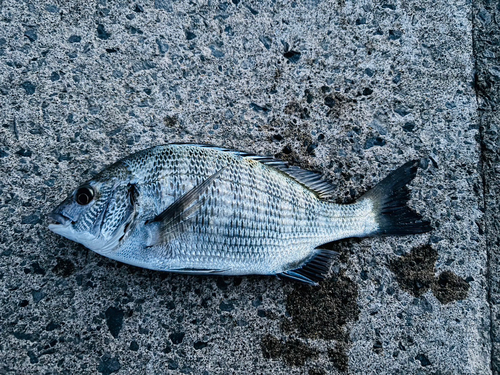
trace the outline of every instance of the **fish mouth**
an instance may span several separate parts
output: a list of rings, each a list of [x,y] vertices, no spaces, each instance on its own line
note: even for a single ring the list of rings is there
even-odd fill
[[[49,214],[50,219],[51,219],[57,223],[58,224],[52,223],[48,226],[50,227],[48,228],[53,227],[61,226],[61,225],[65,227],[69,226],[72,222],[73,221],[69,218],[59,213],[57,213],[53,212]]]

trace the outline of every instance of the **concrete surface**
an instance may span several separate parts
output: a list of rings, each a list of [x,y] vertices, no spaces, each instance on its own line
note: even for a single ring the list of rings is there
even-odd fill
[[[481,162],[482,163],[484,196],[484,228],[487,242],[489,291],[488,299],[491,309],[492,372],[496,375],[500,374],[500,254],[500,186],[498,178],[500,171],[500,116],[499,112],[500,94],[500,66],[499,62],[500,44],[500,5],[487,1],[477,1],[474,5],[474,48],[476,59],[476,88],[478,100],[478,116],[480,127]]]
[[[485,374],[498,373],[500,285],[498,275],[498,156],[498,6],[486,0],[464,1],[307,1],[289,2],[227,1],[50,1],[0,2],[0,119],[0,374],[167,374],[339,374]],[[435,231],[425,235],[343,241],[330,245],[342,254],[329,279],[316,289],[271,277],[205,278],[151,272],[110,261],[48,231],[46,214],[81,182],[111,162],[134,151],[167,142],[204,142],[278,157],[321,172],[338,187],[338,202],[350,202],[408,159],[422,158],[422,168],[412,185],[412,206],[432,221]]]

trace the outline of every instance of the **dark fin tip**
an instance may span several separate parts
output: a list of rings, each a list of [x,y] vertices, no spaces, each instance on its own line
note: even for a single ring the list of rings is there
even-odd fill
[[[315,254],[300,267],[296,269],[285,271],[279,274],[300,282],[315,286],[317,286],[320,281],[324,280],[329,272],[331,265],[338,255],[335,251],[323,249],[317,249]]]
[[[407,203],[410,198],[410,194],[407,185],[415,178],[420,160],[414,160],[406,163],[391,173],[371,190],[361,197],[361,199],[367,198],[372,200],[377,217],[379,228],[373,235],[397,235],[416,234],[428,232],[433,229],[428,221],[422,219],[422,216],[408,207]]]

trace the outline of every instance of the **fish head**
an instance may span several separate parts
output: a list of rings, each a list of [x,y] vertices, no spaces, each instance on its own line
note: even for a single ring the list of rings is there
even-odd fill
[[[80,244],[102,255],[109,256],[115,251],[130,228],[135,215],[135,185],[119,177],[111,177],[107,174],[100,174],[76,188],[65,200],[50,213],[50,217],[55,223],[49,224],[49,229],[55,233]]]

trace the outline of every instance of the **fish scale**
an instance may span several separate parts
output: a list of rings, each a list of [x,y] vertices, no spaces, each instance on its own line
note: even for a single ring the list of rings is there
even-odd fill
[[[245,205],[238,207],[237,216],[244,218],[247,228],[237,227],[233,230],[230,222],[231,214],[220,201],[220,194],[213,188],[208,190],[209,199],[201,209],[202,214],[211,213],[210,217],[219,218],[221,220],[211,220],[209,225],[201,226],[195,222],[185,230],[190,236],[182,246],[182,251],[177,251],[179,264],[192,268],[201,268],[200,264],[193,263],[193,256],[201,255],[198,249],[215,248],[222,256],[209,262],[211,266],[221,270],[230,267],[234,271],[237,266],[243,270],[251,266],[260,271],[274,262],[282,264],[282,257],[290,262],[297,261],[297,250],[291,258],[287,238],[275,236],[278,224],[284,232],[293,233],[293,228],[300,228],[294,242],[298,250],[306,247],[317,234],[315,232],[324,232],[323,238],[329,232],[330,224],[319,228],[311,211],[317,211],[321,203],[306,189],[296,184],[293,190],[284,191],[278,188],[281,184],[275,181],[287,178],[262,164],[248,163],[251,165],[241,165],[241,161],[232,159],[208,149],[204,156],[199,153],[188,153],[187,158],[189,166],[182,166],[176,158],[170,164],[168,158],[164,158],[162,152],[152,156],[163,160],[163,171],[179,169],[180,174],[172,174],[173,178],[183,175],[183,171],[190,171],[184,176],[191,176],[195,181],[190,181],[190,187],[214,174],[215,170],[199,168],[200,162],[193,162],[193,156],[203,158],[207,165],[214,165],[220,168],[228,167],[229,178],[225,179],[223,174],[219,181],[219,189],[227,191],[237,190],[231,198],[231,202],[243,202],[247,193],[258,192],[252,205]],[[294,218],[284,222],[281,207],[283,202],[294,202]],[[174,184],[178,189],[173,192],[173,196],[180,196],[186,193],[187,187],[179,190],[180,184]],[[240,258],[234,255],[239,253],[247,255],[242,258],[252,260],[252,265],[239,262]],[[304,250],[307,254],[299,254],[299,260],[309,255],[310,249]],[[227,240],[234,237],[243,239],[237,243]],[[280,269],[269,269],[269,273],[278,273]],[[153,172],[159,178],[158,167]],[[236,162],[240,162],[238,171],[235,167]],[[236,183],[239,189],[231,189]],[[266,224],[269,230],[261,230]],[[266,239],[264,248],[261,239]],[[262,264],[256,264],[255,260],[260,260]],[[260,172],[258,168],[266,169]],[[303,220],[304,215],[307,219]]]
[[[154,147],[129,156],[117,162],[80,187],[53,212],[52,217],[60,224],[51,224],[50,229],[103,255],[129,264],[157,270],[186,273],[240,275],[247,274],[279,274],[312,284],[325,277],[334,258],[332,251],[316,249],[322,244],[346,237],[361,237],[379,234],[399,234],[422,233],[430,229],[429,224],[406,206],[409,195],[406,185],[416,174],[417,162],[410,162],[397,170],[353,204],[339,205],[328,200],[334,192],[334,188],[314,173],[290,166],[275,159],[204,145],[174,144]],[[88,194],[79,204],[78,191]]]

